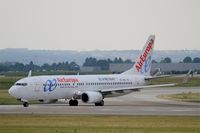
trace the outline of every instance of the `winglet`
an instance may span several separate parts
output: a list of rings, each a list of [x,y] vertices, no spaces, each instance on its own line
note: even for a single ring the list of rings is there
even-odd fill
[[[31,77],[32,75],[32,70],[30,70],[28,74],[28,77]]]
[[[192,69],[190,69],[181,83],[184,84],[182,83],[187,83],[191,73],[192,76],[193,74],[193,73]]]

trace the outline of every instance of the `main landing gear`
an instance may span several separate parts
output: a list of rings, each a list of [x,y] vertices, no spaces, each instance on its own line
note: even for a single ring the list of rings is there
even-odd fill
[[[78,106],[78,100],[74,99],[70,99],[72,100],[69,100],[69,106]],[[104,106],[104,101],[102,99],[102,101],[95,103],[95,106]]]
[[[27,102],[23,102],[23,106],[26,107],[30,106],[29,105],[29,103]]]
[[[95,106],[104,106],[104,101],[103,100],[97,103],[95,103]]]
[[[71,99],[69,102],[69,106],[78,106],[78,100],[74,99]]]

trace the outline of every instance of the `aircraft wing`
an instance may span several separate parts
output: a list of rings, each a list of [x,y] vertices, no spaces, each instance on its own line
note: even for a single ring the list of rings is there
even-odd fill
[[[145,79],[146,80],[156,79],[161,78],[172,77],[172,75],[161,75],[157,76],[146,76]]]
[[[105,89],[101,90],[100,92],[104,94],[106,94],[110,92],[120,91],[127,90],[137,91],[141,89],[147,88],[162,87],[167,87],[174,86],[177,84],[175,83],[170,83],[172,84],[167,84],[153,85],[138,86],[127,87],[119,88]]]

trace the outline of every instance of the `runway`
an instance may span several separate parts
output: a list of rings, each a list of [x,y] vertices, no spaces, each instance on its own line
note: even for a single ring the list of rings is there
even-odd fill
[[[157,98],[158,95],[165,94],[169,94],[187,92],[200,92],[200,87],[173,87],[171,88],[154,88],[141,90],[140,92],[134,92],[130,94],[124,96],[112,98],[107,98],[103,101],[105,101],[105,106],[95,106],[92,104],[85,104],[80,101],[79,106],[75,107],[70,106],[66,103],[52,104],[33,104],[26,108],[21,105],[0,105],[0,114],[56,114],[79,115],[178,115],[183,116],[181,115],[192,116],[200,116],[200,103],[183,102],[167,100],[165,99],[161,99]]]

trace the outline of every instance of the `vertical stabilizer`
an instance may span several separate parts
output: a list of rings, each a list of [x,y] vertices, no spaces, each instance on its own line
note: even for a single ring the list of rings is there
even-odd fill
[[[135,61],[135,63],[132,68],[122,73],[123,74],[131,74],[142,75],[146,76],[150,75],[151,66],[152,62],[152,57],[154,45],[155,39],[155,35],[150,35],[142,51],[139,55]]]

